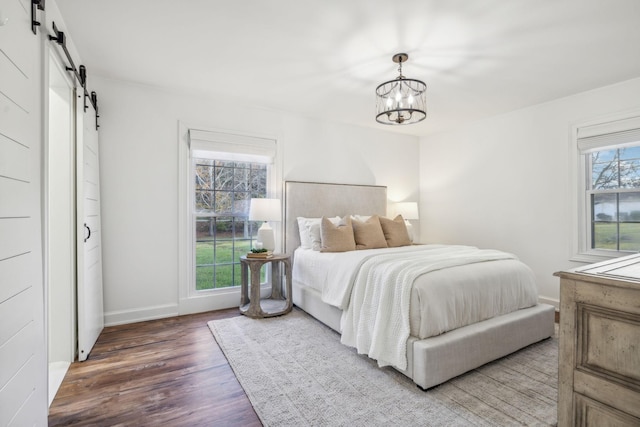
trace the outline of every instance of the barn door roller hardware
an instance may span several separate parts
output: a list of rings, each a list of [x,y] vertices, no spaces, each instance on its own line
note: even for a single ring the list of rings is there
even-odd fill
[[[42,24],[37,20],[36,14],[38,9],[39,10],[45,11],[45,0],[31,0],[31,27],[33,34],[37,34],[36,28]]]
[[[100,127],[98,123],[99,114],[98,109],[97,95],[95,91],[91,91],[91,97],[92,105],[94,106],[95,114],[95,122],[96,130]]]
[[[65,32],[59,30],[54,22],[52,23],[54,35],[49,35],[49,39],[54,42],[62,48],[67,60],[70,65],[65,67],[68,71],[72,72],[78,82],[83,89],[84,99],[84,112],[88,109],[87,100],[90,101],[96,113],[96,131],[98,128],[98,113],[97,96],[95,91],[89,93],[86,87],[87,75],[85,66],[83,65],[76,67],[70,54],[66,46]]]

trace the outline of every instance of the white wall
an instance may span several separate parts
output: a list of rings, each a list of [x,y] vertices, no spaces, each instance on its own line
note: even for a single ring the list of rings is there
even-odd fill
[[[575,193],[575,169],[570,156],[570,129],[573,124],[618,112],[640,107],[640,78],[591,91],[476,122],[446,133],[421,138],[420,151],[421,241],[471,245],[500,249],[514,253],[535,271],[541,300],[555,302],[559,299],[559,280],[552,276],[553,272],[581,265],[571,262],[577,219],[573,208]]]
[[[283,122],[285,148],[284,159],[284,180],[383,185],[388,186],[388,197],[390,201],[418,201],[418,139],[413,137],[397,135],[372,129],[317,121],[288,115],[284,117]]]
[[[255,108],[241,108],[237,101],[205,99],[112,80],[92,78],[92,84],[98,94],[100,117],[100,142],[103,236],[103,270],[106,324],[113,324],[178,314],[179,277],[178,269],[178,121],[194,126],[276,137],[281,145],[283,179],[292,180],[387,185],[390,200],[417,200],[419,176],[419,138],[333,123],[327,123],[283,113]]]

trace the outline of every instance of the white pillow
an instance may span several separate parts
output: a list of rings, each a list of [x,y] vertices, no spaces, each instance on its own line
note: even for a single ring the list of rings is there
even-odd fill
[[[320,221],[316,222],[312,222],[308,228],[311,244],[311,249],[315,251],[320,251],[322,247],[321,234],[321,222]]]
[[[297,217],[297,221],[298,225],[300,240],[300,247],[307,249],[311,249],[311,241],[309,231],[307,225],[307,221],[311,221],[313,219],[302,217]],[[321,219],[317,218],[318,222]]]
[[[411,243],[415,242],[414,241],[414,232],[412,224],[407,221],[405,223],[410,240]]]
[[[321,249],[321,245],[320,228],[321,218],[315,218],[297,217],[297,219],[300,237],[300,247],[307,249],[312,249],[318,251]],[[340,221],[340,217],[328,218],[332,223],[336,224]]]

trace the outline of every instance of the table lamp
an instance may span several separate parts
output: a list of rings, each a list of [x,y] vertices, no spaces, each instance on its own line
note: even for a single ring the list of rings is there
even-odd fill
[[[257,243],[261,244],[262,248],[272,251],[275,249],[275,238],[274,231],[269,224],[268,221],[281,221],[281,204],[279,199],[257,198],[252,198],[250,202],[249,217],[249,221],[265,221],[258,230],[257,235]]]
[[[413,231],[413,227],[409,220],[419,220],[418,206],[417,202],[401,202],[395,204],[395,215],[402,215],[411,241],[414,241]]]

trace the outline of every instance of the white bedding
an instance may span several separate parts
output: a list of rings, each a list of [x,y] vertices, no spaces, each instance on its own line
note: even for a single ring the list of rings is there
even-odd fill
[[[378,360],[380,364],[391,364],[401,369],[406,368],[406,357],[399,361],[396,356],[404,353],[403,349],[409,334],[422,339],[522,308],[533,306],[537,303],[537,292],[531,270],[510,254],[494,251],[483,251],[467,246],[419,245],[398,248],[355,251],[340,253],[320,253],[315,251],[298,249],[295,253],[293,271],[294,284],[300,284],[314,288],[321,292],[323,301],[343,310],[343,341]],[[392,273],[418,276],[413,285],[409,285],[397,299],[398,306],[409,300],[409,311],[405,309],[401,325],[396,325],[394,330],[381,331],[383,336],[397,338],[395,347],[382,339],[379,343],[382,350],[374,348],[371,355],[372,336],[379,333],[371,320],[380,311],[384,317],[390,315],[387,309],[364,309],[350,306],[352,291],[360,266],[365,265],[370,275],[389,275],[388,267],[380,267],[376,274],[370,267],[381,263],[384,258],[405,260],[416,257],[431,261],[430,265],[421,263],[422,267],[410,267],[410,272]],[[371,293],[365,298],[366,291],[354,292],[360,302],[366,299],[381,299]],[[365,329],[364,337],[356,338],[356,332],[360,334]],[[391,298],[386,295],[382,300],[388,303]],[[478,257],[482,251],[489,259]],[[380,323],[388,326],[388,319]]]

